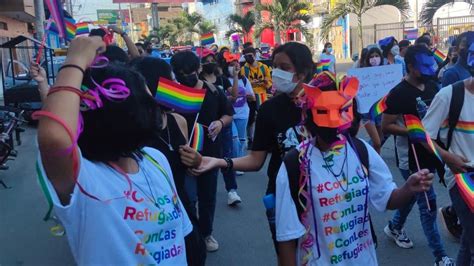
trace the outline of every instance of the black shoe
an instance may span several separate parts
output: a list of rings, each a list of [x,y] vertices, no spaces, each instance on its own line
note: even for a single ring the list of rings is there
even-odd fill
[[[448,207],[443,207],[439,209],[439,212],[442,223],[451,236],[459,240],[461,236],[462,232],[462,228],[458,221],[458,218],[456,214],[451,210],[452,206],[446,206]]]

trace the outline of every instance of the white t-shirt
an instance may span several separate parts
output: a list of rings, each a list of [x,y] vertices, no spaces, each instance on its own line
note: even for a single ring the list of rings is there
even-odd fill
[[[245,77],[243,78],[247,80],[245,85],[243,79],[239,79],[238,86],[238,96],[236,100],[234,101],[233,105],[235,113],[233,117],[235,119],[248,119],[249,113],[249,107],[247,101],[247,96],[250,95],[254,95],[254,94],[250,81]],[[231,84],[233,84],[233,78],[228,78]]]
[[[54,188],[47,178],[39,155],[40,176],[45,182],[54,204],[54,211],[64,226],[72,253],[78,265],[187,265],[184,237],[192,231],[192,225],[181,202],[178,197],[176,208],[173,202],[173,190],[176,191],[169,163],[161,152],[151,148],[143,149],[162,166],[170,181],[164,175],[152,162],[145,158],[139,162],[139,171],[135,174],[129,174],[132,184],[132,191],[129,195],[129,184],[125,177],[103,163],[97,163],[81,158],[81,163],[78,181],[87,193],[97,197],[104,201],[97,201],[83,194],[76,184],[69,205],[63,206],[59,200]],[[124,196],[122,198],[105,202],[106,200]],[[152,194],[147,183],[147,178],[153,192]],[[156,198],[156,205],[152,202],[151,198]]]
[[[368,220],[368,216],[364,219],[365,210],[364,206],[367,200],[379,211],[384,211],[392,192],[396,187],[392,180],[390,171],[383,160],[370,145],[364,143],[368,150],[370,168],[368,181],[364,176],[361,165],[353,149],[347,143],[348,151],[347,162],[344,166],[344,173],[348,173],[349,185],[342,181],[342,176],[337,178],[327,169],[321,153],[316,147],[310,146],[308,152],[310,160],[313,205],[316,213],[314,217],[316,224],[317,232],[315,229],[312,211],[309,210],[308,217],[311,222],[311,232],[316,238],[311,249],[313,254],[310,259],[308,265],[362,265],[366,266],[377,265],[377,259]],[[297,257],[300,266],[301,257],[305,255],[300,246],[301,238],[305,232],[305,228],[298,217],[295,203],[291,195],[286,167],[283,163],[276,179],[276,235],[277,241],[287,241],[299,238]],[[332,166],[333,173],[338,174],[343,164],[346,148],[342,148],[339,154],[334,154],[333,160],[328,159],[330,153],[324,153],[327,164]],[[317,241],[319,244],[321,256],[318,260]]]
[[[467,90],[465,90],[464,102],[457,125],[454,131],[449,152],[462,156],[474,164],[474,95]],[[447,139],[449,126],[448,125],[449,108],[451,101],[453,86],[449,85],[438,92],[433,100],[423,121],[423,125],[430,136],[434,139],[440,132],[440,137],[443,143],[447,144]],[[445,181],[449,189],[453,187],[455,183],[454,176],[450,169],[446,167]]]
[[[320,60],[330,60],[329,71],[334,72],[335,72],[335,66],[336,60],[335,55],[331,54],[322,53],[320,56]]]

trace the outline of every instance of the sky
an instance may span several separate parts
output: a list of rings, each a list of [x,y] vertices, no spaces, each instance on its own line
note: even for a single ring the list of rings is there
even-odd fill
[[[120,5],[116,4],[112,4],[112,0],[71,0],[73,4],[74,17],[78,20],[89,21],[93,21],[97,20],[97,9],[118,9]],[[129,6],[122,3],[122,8],[126,8]]]

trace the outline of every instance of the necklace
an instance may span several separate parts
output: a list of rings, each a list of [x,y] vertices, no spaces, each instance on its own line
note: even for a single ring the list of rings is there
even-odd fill
[[[160,140],[164,142],[168,147],[168,148],[170,151],[174,151],[174,148],[172,147],[170,139],[169,124],[166,127],[167,131],[167,135],[168,141],[167,143],[161,136],[159,136]]]
[[[347,148],[347,144],[344,144],[344,152],[345,152],[343,164],[342,165],[339,174],[335,174],[332,169],[332,166],[329,165],[322,151],[320,150],[321,155],[323,159],[325,166],[325,167],[333,176],[339,184],[342,190],[345,192],[348,190],[349,184],[347,181],[346,173],[344,173],[344,167],[346,164],[346,172],[348,172],[348,166],[347,161],[348,153]],[[344,188],[342,182],[337,178],[342,175],[342,181],[346,183],[346,188]],[[335,156],[334,154],[330,156]]]

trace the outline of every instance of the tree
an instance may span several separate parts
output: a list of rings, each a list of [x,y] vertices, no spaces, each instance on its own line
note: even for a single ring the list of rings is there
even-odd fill
[[[231,29],[225,33],[227,37],[233,34],[234,33],[240,33],[244,35],[246,39],[249,39],[252,28],[255,24],[255,15],[251,10],[244,15],[242,16],[235,14],[230,15],[227,19],[228,22],[231,27]]]
[[[334,22],[338,20],[339,18],[344,17],[349,14],[354,14],[357,16],[358,24],[358,41],[360,49],[364,48],[363,44],[362,25],[362,15],[372,8],[379,6],[387,5],[392,6],[398,9],[404,19],[408,17],[410,9],[409,3],[405,0],[344,0],[338,2],[332,10],[330,10],[329,14],[324,17],[321,27],[321,36],[325,39],[327,39]]]
[[[258,12],[267,11],[270,15],[270,21],[263,21],[255,28],[255,35],[260,36],[265,29],[270,29],[274,31],[275,43],[281,43],[281,32],[285,33],[290,29],[297,29],[310,41],[312,40],[312,36],[309,30],[300,22],[309,23],[311,19],[310,11],[312,4],[308,2],[295,0],[275,0],[270,4],[260,4],[255,7]],[[284,41],[287,41],[286,36]]]
[[[420,18],[424,25],[426,25],[431,28],[433,24],[433,19],[436,12],[442,7],[449,4],[453,4],[456,2],[462,2],[470,4],[472,10],[474,6],[472,0],[430,0],[424,4],[420,15]]]
[[[197,34],[198,33],[201,35],[212,32],[215,32],[217,28],[216,28],[215,24],[210,21],[206,20],[203,21],[197,25],[198,30]]]

